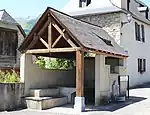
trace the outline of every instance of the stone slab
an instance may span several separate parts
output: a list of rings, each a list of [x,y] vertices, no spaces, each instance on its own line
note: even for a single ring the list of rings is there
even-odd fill
[[[52,88],[48,89],[30,89],[30,96],[37,97],[50,97],[48,96],[52,97],[50,96],[55,96],[59,95],[59,89],[57,88]]]
[[[66,97],[38,97],[40,98],[34,97],[26,97],[25,100],[26,100],[27,108],[32,109],[42,110],[49,109],[54,107],[59,106],[66,104],[67,104],[68,100],[68,98]]]

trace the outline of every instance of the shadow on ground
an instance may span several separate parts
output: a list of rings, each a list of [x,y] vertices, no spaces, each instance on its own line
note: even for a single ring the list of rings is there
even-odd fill
[[[129,89],[133,89],[142,88],[150,88],[150,82],[147,82],[149,83],[145,83],[140,85],[134,86],[136,87],[132,87]]]
[[[122,108],[126,107],[130,105],[144,100],[148,98],[138,97],[133,97],[131,96],[127,101],[123,102],[112,103],[104,106],[99,106],[95,107],[97,106],[92,106],[87,109],[86,112],[93,111],[106,111],[113,112]]]

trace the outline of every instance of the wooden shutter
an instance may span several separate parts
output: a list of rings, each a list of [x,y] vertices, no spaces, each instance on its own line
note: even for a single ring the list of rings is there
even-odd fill
[[[140,72],[140,59],[138,59],[138,72]]]
[[[0,34],[0,55],[4,54],[2,53],[3,49],[3,41],[1,31]]]
[[[12,55],[14,56],[18,55],[16,54],[17,52],[18,40],[17,33],[12,33],[12,48],[11,46],[12,50]]]
[[[141,41],[141,36],[142,38],[141,33],[141,28],[139,24],[138,25],[138,39],[137,37],[138,41]]]
[[[146,59],[143,59],[143,62],[144,72],[146,72]]]
[[[139,31],[137,22],[135,22],[135,33],[136,37],[135,35],[137,42],[138,40],[139,32],[137,31]]]
[[[142,41],[145,42],[145,36],[144,25],[141,25],[142,37]]]

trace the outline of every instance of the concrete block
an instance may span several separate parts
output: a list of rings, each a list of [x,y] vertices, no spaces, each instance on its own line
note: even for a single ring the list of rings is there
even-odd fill
[[[76,88],[66,87],[59,87],[59,91],[61,96],[65,96],[68,97],[68,103],[71,103],[72,101],[72,93],[73,95],[76,91]]]
[[[83,97],[75,97],[75,101],[74,108],[76,112],[84,112],[85,110],[85,98]]]
[[[54,97],[56,98],[52,97],[26,97],[25,99],[27,104],[27,108],[31,109],[35,109],[40,110],[49,109],[54,107],[59,106],[66,104],[67,104],[68,100],[68,98],[66,97]]]
[[[57,88],[52,88],[50,89],[30,89],[30,96],[37,97],[48,97],[55,96],[59,95],[59,89]]]

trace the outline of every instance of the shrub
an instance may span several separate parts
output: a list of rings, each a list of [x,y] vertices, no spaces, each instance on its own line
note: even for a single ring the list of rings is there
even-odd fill
[[[5,71],[7,72],[2,72],[1,70],[0,75],[0,82],[3,83],[15,83],[20,81],[20,78],[18,74],[13,70],[11,72]]]
[[[69,69],[73,69],[74,64],[73,60],[69,60],[56,58],[56,60],[50,60],[52,59],[46,60],[45,61],[44,57],[38,57],[36,61],[34,63],[38,65],[39,67],[49,69],[67,69],[65,70]]]

